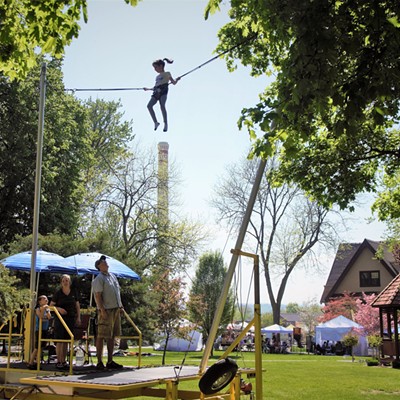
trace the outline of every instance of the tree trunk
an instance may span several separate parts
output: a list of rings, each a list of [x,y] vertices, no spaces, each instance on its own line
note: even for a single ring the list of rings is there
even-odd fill
[[[278,324],[280,323],[280,319],[281,303],[279,302],[273,302],[273,304],[271,304],[273,316],[273,322],[274,324]]]
[[[171,335],[167,334],[166,336],[164,349],[163,352],[162,361],[162,365],[165,365],[165,361],[167,348],[169,340],[169,336]]]

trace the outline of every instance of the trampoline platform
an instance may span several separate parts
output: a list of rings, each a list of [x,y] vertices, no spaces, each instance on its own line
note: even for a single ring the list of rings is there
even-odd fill
[[[135,385],[144,385],[164,383],[167,380],[179,380],[192,379],[198,376],[199,366],[185,366],[181,367],[169,366],[158,366],[156,367],[145,367],[141,368],[125,367],[119,370],[93,371],[82,374],[75,373],[72,375],[48,375],[22,378],[20,381],[23,383],[38,385],[52,385],[71,386],[85,388],[90,388],[94,385],[109,390],[117,391],[124,387]]]
[[[161,398],[172,400],[177,399],[210,399],[214,398],[225,399],[238,399],[240,392],[240,374],[233,380],[225,393],[219,393],[217,397],[213,395],[206,396],[198,390],[179,390],[179,383],[183,381],[194,380],[198,381],[201,377],[198,366],[160,366],[139,368],[135,367],[125,367],[120,370],[93,371],[89,369],[85,372],[75,370],[73,375],[62,374],[41,375],[37,374],[25,375],[19,379],[19,384],[1,386],[4,398],[38,400],[61,400],[70,398],[77,400],[112,399],[125,399],[139,396]],[[39,371],[42,374],[46,371]]]

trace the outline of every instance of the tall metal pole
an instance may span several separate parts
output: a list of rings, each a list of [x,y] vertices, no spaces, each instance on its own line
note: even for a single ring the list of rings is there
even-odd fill
[[[257,255],[254,261],[254,307],[255,329],[255,356],[256,378],[256,399],[260,400],[263,398],[262,375],[262,351],[261,328],[261,315],[260,292],[260,277],[259,260],[259,256]]]
[[[239,257],[237,252],[233,252],[230,263],[219,300],[211,329],[205,347],[199,370],[200,373],[204,373],[212,348],[219,326],[231,283],[236,266]],[[266,164],[266,160],[260,160],[257,172],[246,210],[244,215],[235,246],[235,250],[241,250],[254,205],[261,181],[263,176]]]
[[[30,343],[29,347],[32,351],[33,346],[34,324],[33,326],[34,318],[34,310],[36,303],[36,299],[37,295],[36,290],[36,276],[35,269],[37,254],[38,234],[40,207],[41,181],[42,162],[44,122],[45,103],[46,83],[46,63],[43,63],[41,67],[40,86],[39,113],[38,125],[37,144],[36,166],[35,179],[34,206],[33,221],[32,244],[31,266],[30,275],[30,288],[31,302],[30,311],[31,309],[30,318]]]
[[[253,258],[254,286],[254,317],[247,327],[253,326],[254,328],[255,359],[256,381],[256,400],[262,400],[263,396],[262,377],[262,349],[261,326],[261,316],[260,293],[259,255],[244,252],[239,250],[231,250],[232,253],[235,253],[240,256],[240,255]]]

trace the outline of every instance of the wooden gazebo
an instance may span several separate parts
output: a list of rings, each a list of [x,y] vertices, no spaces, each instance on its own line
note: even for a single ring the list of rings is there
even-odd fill
[[[399,362],[400,349],[399,342],[398,320],[400,307],[400,275],[399,273],[376,298],[371,305],[379,308],[380,328],[380,334],[383,340],[381,350],[381,361],[394,361]],[[386,321],[384,321],[384,316],[386,316]]]

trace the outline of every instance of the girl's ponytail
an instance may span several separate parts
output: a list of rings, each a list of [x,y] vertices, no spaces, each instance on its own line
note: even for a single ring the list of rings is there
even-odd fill
[[[174,63],[172,62],[174,61],[167,58],[164,58],[163,60],[170,64]]]

